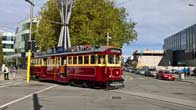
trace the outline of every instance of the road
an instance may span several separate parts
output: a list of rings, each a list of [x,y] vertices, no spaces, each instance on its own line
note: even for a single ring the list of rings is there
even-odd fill
[[[124,72],[125,84],[125,88],[121,89],[114,90],[94,89],[74,87],[70,87],[70,86],[52,83],[47,82],[31,81],[30,84],[26,84],[24,79],[22,79],[5,81],[1,80],[0,83],[0,110],[67,110],[128,110],[196,110],[196,84],[186,83],[186,82],[158,80],[153,78],[147,77],[142,76]]]

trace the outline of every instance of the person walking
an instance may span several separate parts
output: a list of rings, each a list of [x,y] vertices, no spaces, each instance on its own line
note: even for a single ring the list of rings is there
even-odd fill
[[[9,80],[9,69],[7,65],[5,65],[4,69],[3,73],[4,71],[4,80]]]
[[[5,64],[2,64],[1,69],[1,73],[4,74]]]
[[[17,70],[15,66],[14,65],[11,69],[12,77],[13,75],[13,81],[14,79],[15,81],[16,77]]]

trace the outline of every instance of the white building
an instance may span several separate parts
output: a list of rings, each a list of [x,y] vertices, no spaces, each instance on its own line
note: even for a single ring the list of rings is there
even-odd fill
[[[143,66],[154,67],[159,66],[161,64],[164,53],[164,51],[162,50],[142,50],[144,51],[140,50],[138,50],[134,52],[133,55],[134,56],[133,65],[137,67],[145,67]]]
[[[30,19],[28,18],[24,20],[19,23],[17,28],[16,31],[16,36],[15,34],[16,39],[14,47],[15,48],[17,53],[26,52],[25,49],[25,45],[28,41],[29,40],[29,36],[30,28],[29,30],[30,26]],[[33,25],[38,25],[39,19],[39,17],[34,17],[33,20]],[[34,40],[34,36],[32,34],[32,40]]]
[[[10,55],[5,57],[4,59],[7,61],[12,62],[18,66],[22,68],[26,68],[26,57],[24,56],[27,56],[26,52],[27,52],[25,48],[27,47],[26,43],[27,44],[29,39],[30,25],[30,19],[28,18],[26,19],[25,19],[19,23],[16,29],[15,37],[15,41],[13,46],[12,46],[15,50],[15,54]],[[33,18],[33,25],[38,25],[39,19],[40,18],[37,17]],[[34,40],[34,36],[32,34],[32,40]]]
[[[15,34],[10,32],[3,32],[0,36],[2,37],[2,41],[3,49],[4,57],[10,55],[14,54],[15,52],[14,46]]]

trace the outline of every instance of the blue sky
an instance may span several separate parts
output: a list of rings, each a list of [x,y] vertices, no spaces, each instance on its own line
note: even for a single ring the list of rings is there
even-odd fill
[[[136,30],[138,34],[138,39],[129,45],[124,45],[123,48],[123,54],[130,55],[132,54],[132,52],[138,49],[162,49],[163,41],[165,38],[187,27],[196,23],[196,4],[196,0],[112,0],[116,2],[116,6],[119,7],[125,7],[129,15],[127,19],[131,19],[135,22],[137,23],[136,28]],[[0,0],[0,32],[5,31],[10,31],[15,32],[18,23],[29,16],[29,4],[23,0]],[[47,0],[34,0],[35,4],[34,13],[34,15],[37,15],[40,8]],[[187,5],[190,3],[195,5],[195,6],[191,7]]]

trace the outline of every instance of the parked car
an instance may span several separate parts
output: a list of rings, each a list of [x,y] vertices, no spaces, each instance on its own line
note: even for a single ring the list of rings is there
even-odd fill
[[[141,68],[143,69],[138,69],[136,72],[136,74],[146,75],[145,74],[146,69]]]
[[[145,76],[156,77],[157,72],[155,68],[148,68],[150,69],[146,69],[145,74]]]
[[[174,81],[175,79],[175,75],[170,72],[171,71],[165,70],[159,70],[159,71],[156,76],[157,79],[170,80]]]
[[[179,74],[180,72],[180,70],[174,69],[172,69],[171,72],[175,74]]]
[[[132,72],[133,68],[131,67],[127,67],[126,71],[128,72]]]

